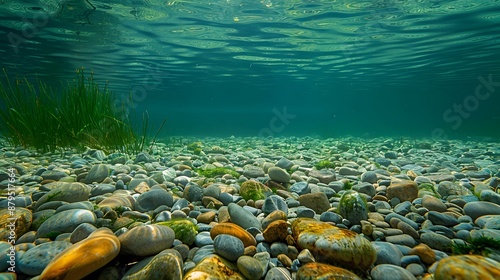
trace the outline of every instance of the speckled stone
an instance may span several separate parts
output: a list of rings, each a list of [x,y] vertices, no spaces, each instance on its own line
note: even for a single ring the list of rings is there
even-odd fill
[[[376,250],[368,240],[354,232],[336,227],[329,224],[312,219],[304,218],[298,218],[292,224],[292,233],[297,245],[301,248],[310,250],[316,259],[321,262],[340,265],[347,267],[364,270],[369,269],[376,259]]]
[[[31,226],[33,218],[31,211],[25,208],[16,207],[14,211],[13,216],[11,216],[11,212],[7,209],[0,209],[0,240],[7,240],[12,230],[15,232],[16,237],[19,237],[25,233],[28,232]]]
[[[120,251],[120,241],[108,228],[100,228],[94,232],[87,238],[82,241],[75,244],[61,252],[49,263],[40,276],[39,280],[54,279],[81,279],[93,272],[102,267],[116,257]]]
[[[297,272],[296,279],[299,280],[311,280],[309,279],[322,280],[338,279],[347,280],[361,280],[361,278],[356,275],[348,270],[338,267],[321,263],[313,262],[302,265]]]
[[[236,266],[233,264],[216,255],[209,255],[200,262],[184,276],[183,280],[209,280],[213,279],[228,280],[245,280],[244,276],[238,272]]]
[[[492,259],[477,255],[456,255],[458,256],[453,256],[440,260],[436,268],[434,275],[434,280],[454,280],[458,279],[469,280],[491,280],[500,279],[500,263]]]
[[[40,275],[51,260],[55,257],[60,253],[72,245],[69,241],[54,241],[40,244],[30,249],[23,254],[22,254],[17,263],[20,271],[25,274],[33,276]]]
[[[263,236],[267,243],[272,243],[276,241],[281,241],[285,240],[288,235],[288,224],[286,221],[282,220],[277,220],[273,222],[263,231]]]

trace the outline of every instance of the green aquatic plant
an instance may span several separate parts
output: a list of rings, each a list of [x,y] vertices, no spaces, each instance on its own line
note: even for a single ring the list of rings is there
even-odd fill
[[[208,178],[214,178],[218,176],[222,176],[226,174],[229,174],[234,177],[237,178],[239,177],[239,173],[231,169],[222,167],[217,167],[215,168],[201,169],[197,169],[196,172],[201,175]]]
[[[314,165],[317,170],[325,169],[327,168],[331,168],[333,169],[337,166],[329,160],[321,160]]]
[[[351,190],[354,184],[352,181],[346,180],[343,183],[343,189],[346,190]]]
[[[4,104],[0,109],[0,131],[10,144],[15,146],[30,147],[45,152],[68,148],[77,148],[84,149],[85,147],[110,151],[139,152],[144,148],[147,129],[147,118],[143,117],[143,135],[139,136],[134,129],[131,121],[125,113],[125,104],[115,105],[114,95],[105,87],[100,87],[94,79],[92,74],[85,76],[83,69],[77,69],[76,74],[76,79],[63,85],[61,91],[56,91],[37,78],[36,83],[32,84],[26,78],[10,80],[4,69],[4,74],[6,79],[5,83],[0,82],[0,103]]]
[[[195,151],[197,149],[201,149],[202,147],[202,142],[198,141],[190,143],[187,145],[187,149],[191,151]]]
[[[475,238],[471,238],[466,242],[461,243],[455,242],[452,245],[452,250],[453,254],[469,254],[482,255],[488,257],[488,255],[495,251],[496,252],[500,252],[500,240],[482,235],[482,236]]]
[[[178,219],[173,219],[169,221],[160,222],[156,224],[167,226],[173,230],[175,234],[175,238],[181,240],[184,244],[189,245],[193,244],[198,233],[198,226],[193,223],[189,219],[177,218]]]

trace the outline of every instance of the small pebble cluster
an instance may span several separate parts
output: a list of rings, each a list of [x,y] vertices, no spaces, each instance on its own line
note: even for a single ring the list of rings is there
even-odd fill
[[[75,151],[53,154],[39,154],[33,151],[5,146],[0,153],[0,168],[15,168],[15,224],[15,274],[8,271],[11,246],[7,241],[10,233],[7,191],[10,175],[0,170],[0,279],[233,279],[265,280],[284,279],[371,279],[375,280],[436,279],[500,279],[500,148],[497,143],[453,140],[429,141],[380,138],[367,140],[354,138],[340,139],[288,138],[274,139],[229,137],[202,139],[199,143],[188,139],[157,144],[151,152],[134,155],[119,153],[106,154],[99,150]]]

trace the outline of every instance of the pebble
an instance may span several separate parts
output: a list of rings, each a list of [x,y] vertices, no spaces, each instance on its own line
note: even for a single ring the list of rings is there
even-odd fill
[[[210,232],[210,238],[215,239],[217,235],[222,234],[228,234],[238,238],[243,242],[244,246],[245,247],[250,246],[254,246],[258,245],[255,239],[249,232],[237,225],[232,223],[219,223],[212,228]]]
[[[429,195],[425,195],[422,199],[422,206],[426,208],[430,211],[444,212],[447,210],[447,206],[439,199],[433,196]]]
[[[330,203],[327,197],[324,193],[320,192],[316,192],[318,193],[313,193],[301,195],[300,194],[299,201],[301,205],[311,209],[317,213],[322,213],[326,211],[330,208]]]
[[[96,221],[96,217],[93,212],[88,210],[74,209],[63,211],[50,217],[39,227],[37,231],[36,238],[42,238],[47,237],[52,239],[63,233],[70,233],[74,231],[80,224],[87,223],[94,225]]]
[[[165,190],[161,189],[151,189],[143,193],[138,197],[134,205],[137,211],[144,212],[153,210],[162,205],[165,205],[169,207],[173,207],[173,196]]]
[[[288,183],[290,180],[290,173],[289,175],[286,171],[279,167],[272,167],[268,169],[268,174],[271,180],[281,183]]]
[[[292,192],[296,193],[299,195],[303,195],[311,192],[311,189],[308,183],[309,182],[296,182],[290,186],[289,191]]]
[[[19,258],[17,264],[21,272],[33,276],[40,275],[51,260],[64,250],[72,245],[69,241],[54,241],[40,244],[30,249]]]
[[[368,220],[368,206],[365,199],[357,192],[352,190],[347,190],[342,196],[339,203],[338,210],[339,214],[346,219],[352,224],[360,224],[360,220]]]
[[[312,263],[308,263],[299,268],[297,272],[296,279],[298,280],[321,279],[333,279],[356,280],[360,280],[362,279],[352,272],[348,270],[343,268],[321,263],[313,262]]]
[[[370,275],[373,280],[416,280],[416,277],[410,272],[402,267],[391,264],[381,264],[376,266],[371,270]]]
[[[276,210],[279,210],[285,213],[288,213],[288,207],[284,199],[281,197],[277,195],[272,195],[268,197],[267,197],[264,202],[262,206],[262,210],[265,214],[269,214]]]
[[[440,260],[436,268],[434,275],[435,279],[449,280],[458,279],[475,279],[479,280],[488,279],[500,279],[500,263],[492,259],[477,255],[456,255],[458,256],[453,256]]]
[[[89,237],[67,248],[50,261],[41,274],[40,279],[81,279],[105,265],[116,257],[120,251],[120,241],[108,228],[101,228],[92,233]]]
[[[451,252],[452,240],[449,238],[440,234],[439,234],[432,232],[427,232],[420,235],[421,242],[429,246],[430,248],[446,252]]]
[[[250,212],[244,208],[234,203],[232,203],[228,205],[228,207],[229,215],[232,222],[236,224],[245,229],[252,227],[258,228],[259,229],[261,228],[261,224],[259,220]]]
[[[488,215],[500,215],[500,205],[495,204],[490,202],[482,201],[473,201],[475,202],[470,202],[465,205],[464,210],[465,214],[469,216],[474,220],[481,216]]]
[[[295,220],[292,224],[292,233],[297,245],[304,249],[309,249],[316,259],[318,261],[337,263],[341,263],[349,267],[366,270],[376,261],[376,253],[375,249],[369,241],[360,235],[350,231],[333,226],[329,224],[311,219],[303,218]]]
[[[401,201],[412,201],[418,197],[418,186],[415,182],[407,180],[392,180],[391,183],[387,189],[386,194],[388,199],[397,198]]]
[[[220,234],[215,237],[213,245],[214,247],[214,251],[219,255],[230,261],[235,261],[244,254],[244,246],[242,241],[236,237],[230,235],[224,234]]]
[[[403,256],[402,252],[399,250],[397,246],[389,242],[377,241],[373,241],[372,244],[376,250],[377,254],[376,260],[374,264],[376,265],[381,264],[391,264],[399,266],[401,265],[401,259]]]
[[[175,238],[175,233],[170,227],[155,224],[149,225],[137,226],[122,234],[118,237],[121,243],[122,253],[135,256],[148,256],[156,254],[171,247]]]
[[[237,267],[241,274],[247,278],[245,279],[252,280],[257,280],[261,278],[263,274],[263,270],[258,260],[252,257],[246,256],[242,256],[238,258],[237,263]]]

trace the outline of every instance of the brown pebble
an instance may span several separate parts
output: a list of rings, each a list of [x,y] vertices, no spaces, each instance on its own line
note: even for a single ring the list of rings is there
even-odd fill
[[[279,254],[277,257],[278,260],[282,263],[284,267],[289,268],[291,267],[292,263],[292,261],[287,255],[283,254]]]
[[[435,253],[428,245],[421,243],[410,250],[408,254],[411,255],[415,255],[419,256],[421,261],[426,264],[429,265],[435,262]]]
[[[389,224],[390,224],[392,228],[397,228],[398,223],[402,222],[401,221],[400,219],[394,217],[390,219]]]
[[[215,211],[207,211],[209,212],[201,213],[201,214],[197,216],[196,220],[200,223],[210,224],[213,220],[214,221],[216,215]]]
[[[288,235],[288,224],[286,221],[280,220],[276,220],[268,225],[266,229],[263,232],[263,236],[267,243],[272,243],[276,241],[281,241],[285,240]]]
[[[249,246],[245,247],[244,251],[244,255],[249,256],[254,256],[257,252],[256,246],[250,245],[252,246]]]

